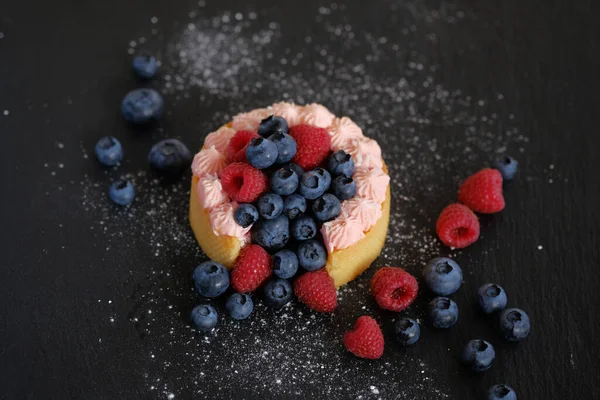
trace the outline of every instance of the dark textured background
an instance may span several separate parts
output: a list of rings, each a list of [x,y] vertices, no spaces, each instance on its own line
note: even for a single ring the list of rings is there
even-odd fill
[[[94,176],[94,166],[82,162],[80,144],[89,150],[101,132],[117,131],[123,139],[133,164],[141,166],[147,150],[135,135],[130,136],[115,107],[134,80],[128,78],[126,43],[144,31],[151,16],[158,16],[161,22],[182,19],[193,4],[183,1],[87,1],[23,2],[0,0],[0,109],[10,111],[9,116],[0,115],[1,152],[0,241],[0,397],[8,399],[102,399],[165,398],[162,394],[149,392],[139,360],[140,337],[126,318],[116,325],[107,324],[107,310],[96,306],[97,299],[118,298],[128,310],[125,282],[137,282],[135,272],[148,268],[153,259],[143,257],[143,251],[122,247],[115,259],[106,260],[102,237],[88,230],[90,216],[73,211],[78,197],[68,182],[81,180],[84,172]],[[533,323],[532,336],[518,346],[494,342],[503,355],[491,371],[479,377],[464,373],[452,357],[439,357],[440,349],[459,349],[468,334],[490,334],[473,313],[465,313],[453,333],[420,343],[419,356],[438,369],[439,378],[454,399],[481,399],[485,388],[496,382],[509,382],[518,389],[519,399],[600,399],[597,337],[600,332],[597,291],[600,287],[599,183],[598,82],[599,60],[598,7],[586,1],[535,0],[461,1],[452,2],[476,16],[440,38],[438,48],[429,55],[440,66],[436,79],[480,99],[505,93],[505,108],[514,114],[520,130],[530,138],[526,152],[520,156],[522,176],[531,177],[514,183],[506,211],[492,224],[486,220],[486,241],[494,245],[482,253],[477,245],[469,254],[469,264],[482,266],[466,279],[466,293],[457,298],[465,303],[478,283],[499,278],[506,282],[510,294],[529,314]],[[206,7],[206,12],[282,7],[281,2],[224,0]],[[301,20],[304,10],[317,8],[318,1],[306,1],[278,13],[280,24]],[[346,12],[364,16],[365,26],[377,25],[377,1],[349,7]],[[184,138],[191,138],[190,121],[172,117],[164,125]],[[41,165],[65,161],[60,179],[65,189],[56,190],[59,184]],[[198,119],[209,119],[216,109],[177,110],[179,117],[191,113]],[[468,49],[471,42],[478,50],[454,53],[456,40]],[[454,185],[440,173],[440,186],[449,190]],[[446,201],[441,199],[430,207],[434,215]],[[555,165],[553,183],[548,182],[548,165]],[[440,134],[438,147],[446,147],[448,138]],[[442,1],[423,1],[433,7],[445,6]],[[57,153],[56,142],[65,142],[64,152]],[[318,388],[306,386],[307,393],[318,393]],[[111,345],[98,346],[98,336]],[[184,389],[179,398],[189,398]],[[200,137],[189,143],[198,146]]]

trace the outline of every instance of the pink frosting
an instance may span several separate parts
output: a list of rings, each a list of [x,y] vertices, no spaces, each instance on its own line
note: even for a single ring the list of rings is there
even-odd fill
[[[380,204],[385,200],[387,188],[389,184],[390,178],[381,168],[375,168],[357,167],[353,176],[354,181],[356,182],[357,192],[357,196],[366,199],[374,201]]]
[[[355,244],[360,240],[365,237],[360,225],[355,219],[347,218],[343,216],[340,216],[332,221],[323,224],[321,231],[325,245],[330,253],[336,250],[341,250],[349,247]]]
[[[242,113],[237,115],[233,117],[232,126],[235,131],[244,130],[249,130],[253,132],[257,132],[260,122],[264,119],[273,114],[273,110],[266,108],[262,108],[253,110],[247,113]]]
[[[303,108],[292,103],[280,102],[272,105],[272,114],[283,117],[287,122],[289,127],[297,125],[301,123],[300,113]]]
[[[218,129],[218,130],[207,135],[204,142],[204,147],[209,148],[213,146],[222,154],[226,154],[226,150],[228,146],[230,139],[234,136],[236,131],[233,129],[225,126]]]
[[[341,118],[335,118],[328,130],[331,137],[332,150],[335,152],[348,146],[349,142],[354,139],[358,139],[364,137],[361,128],[348,117],[343,117]]]
[[[238,206],[237,202],[226,202],[212,209],[210,213],[210,221],[214,234],[218,236],[224,235],[229,236],[236,237],[245,242],[246,239],[251,227],[243,228],[234,221],[234,213]]]
[[[367,231],[376,224],[376,223],[382,215],[382,208],[380,203],[371,200],[360,198],[353,198],[342,203],[341,213],[345,218],[357,220],[363,232]]]
[[[202,205],[206,209],[211,209],[229,201],[229,197],[225,194],[220,181],[216,174],[212,175],[209,174],[200,179],[197,186],[197,192]]]
[[[307,124],[323,128],[329,127],[335,117],[327,108],[319,104],[313,103],[302,107],[300,114],[302,124]]]
[[[192,171],[195,176],[201,178],[209,174],[219,174],[227,164],[226,157],[215,148],[215,146],[211,146],[210,148],[205,148],[195,155],[192,164]]]
[[[375,140],[365,137],[360,137],[346,142],[343,148],[347,153],[351,154],[356,166],[362,166],[370,168],[380,168],[383,166],[381,148]]]

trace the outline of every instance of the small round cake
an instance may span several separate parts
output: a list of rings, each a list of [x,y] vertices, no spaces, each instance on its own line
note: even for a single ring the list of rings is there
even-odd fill
[[[310,271],[324,266],[337,288],[346,284],[365,271],[380,254],[387,234],[390,209],[390,180],[378,143],[364,135],[360,127],[347,117],[338,118],[322,105],[314,104],[303,106],[283,102],[235,116],[232,122],[207,135],[202,148],[194,157],[190,199],[190,220],[196,239],[207,256],[229,268],[233,268],[242,249],[250,243],[258,244],[272,254],[285,248],[296,253],[302,268]]]

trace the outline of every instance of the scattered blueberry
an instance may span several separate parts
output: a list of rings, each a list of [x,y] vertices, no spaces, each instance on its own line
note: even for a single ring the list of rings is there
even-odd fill
[[[464,364],[476,372],[482,372],[487,370],[490,368],[495,357],[495,352],[493,346],[488,342],[480,339],[476,339],[468,342],[461,354],[461,359]]]
[[[338,198],[332,194],[326,193],[314,201],[312,205],[312,209],[314,214],[318,220],[325,222],[333,219],[339,215],[341,211],[341,204]]]
[[[230,284],[230,278],[229,271],[221,264],[209,260],[198,265],[193,272],[193,279],[196,290],[201,296],[212,298],[217,297],[224,293],[228,288]]]
[[[274,254],[272,258],[272,265],[273,273],[278,277],[284,279],[288,279],[294,276],[298,269],[298,259],[296,255],[293,251],[285,249],[286,250],[281,250]]]
[[[148,155],[148,162],[152,168],[160,172],[172,174],[178,174],[188,167],[192,160],[192,155],[190,151],[184,143],[177,139],[164,139],[153,145]]]
[[[246,319],[252,312],[254,307],[253,302],[251,298],[248,294],[242,293],[234,293],[227,299],[226,304],[226,308],[230,316],[235,319],[240,320]]]
[[[341,200],[347,200],[353,198],[356,194],[356,184],[353,179],[344,175],[340,175],[333,179],[331,187],[331,191],[335,196]]]
[[[288,216],[289,219],[293,219],[302,214],[306,211],[306,199],[302,196],[298,194],[293,194],[284,198],[284,202],[283,213]]]
[[[327,258],[327,252],[322,244],[318,241],[313,239],[302,242],[297,249],[297,253],[300,266],[306,270],[311,271],[317,270],[325,266]]]
[[[515,176],[517,172],[518,168],[518,162],[513,158],[509,156],[505,156],[497,160],[494,164],[494,168],[498,170],[501,174],[504,180],[512,180]]]
[[[106,136],[101,138],[95,145],[95,153],[97,158],[100,163],[106,166],[114,166],[118,164],[123,158],[123,149],[121,143],[114,137],[110,136]]]
[[[295,192],[297,188],[299,183],[299,178],[297,174],[289,169],[285,168],[279,168],[272,174],[270,180],[271,186],[271,190],[275,193],[279,195],[290,195]]]
[[[250,165],[258,169],[264,169],[269,167],[277,161],[278,155],[277,147],[275,143],[265,138],[259,137],[251,140],[246,149],[246,157]]]
[[[278,250],[284,247],[289,240],[289,222],[288,217],[282,214],[272,220],[261,219],[254,224],[251,231],[252,241],[270,251],[273,250]]]
[[[329,188],[331,181],[331,177],[329,173],[321,168],[316,169],[303,174],[300,180],[299,189],[300,194],[307,199],[313,200],[321,196]]]
[[[196,328],[201,331],[209,331],[215,327],[217,323],[218,315],[216,310],[210,305],[197,305],[191,312],[191,319]]]
[[[268,137],[274,134],[279,133],[288,134],[288,123],[283,117],[272,115],[262,120],[258,128],[258,134],[263,137]]]
[[[248,203],[243,203],[245,204],[240,204],[237,208],[234,213],[234,218],[237,224],[244,228],[246,228],[251,225],[257,221],[259,217],[259,213],[255,206]]]
[[[488,314],[505,309],[507,304],[507,296],[504,290],[501,286],[491,283],[483,285],[478,289],[477,295],[477,299],[480,306],[483,311]]]
[[[448,328],[455,324],[458,318],[458,307],[456,303],[450,299],[445,297],[436,297],[428,304],[428,317],[433,327],[438,328]]]
[[[489,389],[488,394],[487,400],[517,400],[516,392],[509,386],[505,384],[496,384]]]
[[[302,241],[311,239],[315,237],[318,231],[317,225],[314,219],[308,215],[304,215],[297,218],[291,222],[291,227],[290,231],[291,235],[294,239]]]
[[[120,179],[112,183],[109,189],[109,196],[112,201],[117,204],[123,206],[129,205],[133,201],[135,197],[135,190],[133,184],[129,181]]]
[[[269,220],[273,219],[277,217],[282,213],[283,209],[283,201],[282,197],[277,194],[271,193],[265,193],[260,196],[257,202],[258,211],[261,217],[265,219]]]
[[[438,257],[429,261],[423,270],[423,275],[425,282],[431,291],[438,295],[446,296],[455,293],[462,284],[463,276],[462,270],[458,264],[452,259],[443,257]]]
[[[293,137],[287,134],[283,133],[276,133],[267,138],[271,141],[277,146],[278,154],[277,163],[281,163],[280,164],[289,162],[295,155],[297,151],[297,145]]]
[[[153,78],[156,74],[158,67],[158,60],[154,56],[147,54],[142,54],[134,57],[132,65],[133,70],[138,77],[145,79],[149,79]]]
[[[294,171],[299,178],[300,179],[304,173],[305,172],[302,167],[301,168],[298,164],[290,162],[291,163],[287,163],[281,167]]]
[[[318,167],[313,170],[318,176],[320,176],[325,186],[326,191],[330,188],[332,180],[331,174],[326,170],[320,167]]]
[[[282,279],[273,279],[268,282],[265,286],[264,291],[265,297],[265,301],[269,306],[274,307],[281,307],[290,302],[293,296],[293,291],[292,286],[288,280]]]
[[[528,315],[523,310],[516,308],[510,308],[501,312],[499,319],[500,330],[503,337],[510,341],[520,341],[526,338],[530,331],[530,321]]]
[[[350,155],[343,150],[339,150],[331,155],[328,161],[327,167],[332,176],[344,175],[350,178],[353,174],[355,169],[355,165]]]
[[[420,336],[420,327],[418,323],[414,319],[408,318],[401,318],[394,324],[394,328],[395,336],[397,340],[401,345],[406,346],[411,345],[417,342]]]
[[[162,95],[154,89],[141,88],[143,89],[136,89],[126,94],[121,104],[121,111],[126,121],[135,124],[145,124],[158,119],[162,116],[164,109],[164,101]]]

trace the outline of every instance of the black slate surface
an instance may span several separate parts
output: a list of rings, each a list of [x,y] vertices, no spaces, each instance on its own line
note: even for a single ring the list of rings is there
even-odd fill
[[[0,271],[0,397],[8,399],[99,399],[194,398],[300,398],[324,394],[329,398],[482,399],[488,386],[502,381],[514,385],[520,399],[590,399],[600,397],[597,368],[598,303],[599,224],[598,148],[600,141],[596,125],[598,52],[597,7],[589,2],[547,1],[377,1],[343,6],[313,1],[284,5],[274,1],[214,1],[198,8],[195,2],[109,1],[97,2],[6,2],[0,3],[0,89],[2,261]],[[315,74],[313,59],[321,39],[335,52],[337,42],[322,28],[330,17],[351,25],[355,33],[369,32],[392,41],[409,31],[411,47],[403,60],[389,56],[393,63],[365,62],[371,74],[394,81],[406,77],[404,65],[416,59],[438,67],[431,72],[437,82],[474,99],[489,99],[482,108],[470,103],[467,110],[476,117],[498,114],[490,136],[511,125],[528,140],[517,142],[507,136],[508,148],[520,161],[520,177],[506,189],[507,207],[499,216],[482,218],[483,239],[455,257],[469,271],[455,299],[461,307],[460,323],[446,333],[425,328],[421,342],[407,352],[395,347],[389,335],[384,365],[352,359],[336,341],[365,306],[375,311],[372,302],[365,302],[367,275],[343,294],[341,309],[334,318],[317,317],[310,329],[323,329],[315,344],[332,343],[322,354],[335,355],[334,360],[303,359],[305,342],[295,334],[310,314],[286,319],[261,307],[256,318],[266,324],[228,326],[203,347],[203,338],[188,332],[186,341],[186,313],[198,301],[191,291],[191,268],[202,259],[186,226],[186,176],[178,183],[157,183],[143,174],[148,146],[161,137],[178,136],[195,149],[220,117],[281,99],[273,88],[253,90],[236,81],[237,92],[227,99],[204,87],[166,95],[169,113],[162,124],[147,131],[132,131],[121,119],[117,107],[124,93],[138,84],[129,72],[128,42],[143,35],[152,38],[145,47],[167,58],[164,46],[192,19],[257,12],[257,23],[277,21],[281,35],[269,50],[278,58],[282,48],[295,48],[311,61],[278,67],[285,71]],[[441,156],[451,158],[420,191],[409,194],[427,213],[400,214],[431,237],[437,212],[451,200],[458,181],[481,166],[491,156],[476,144],[481,135],[471,135],[474,156],[463,160],[452,151],[465,146],[462,129],[428,124],[416,132],[434,141]],[[533,326],[531,337],[517,346],[499,340],[488,322],[475,312],[471,296],[477,285],[490,281],[502,281],[509,294],[509,304],[528,310]],[[354,112],[364,127],[382,126],[368,117],[385,118],[387,110],[377,110],[376,98],[382,93],[373,87],[373,103],[366,102],[370,88],[361,88],[361,99],[343,100],[354,88],[349,84],[346,92],[323,90],[321,94],[300,87],[291,98],[322,101],[339,114]],[[464,372],[456,358],[464,342],[475,336],[492,340],[499,356],[490,372],[477,376]],[[103,187],[121,173],[134,173],[142,191],[134,217],[109,205]],[[119,136],[127,150],[127,161],[118,172],[105,172],[94,162],[91,150],[98,137],[110,133]],[[258,363],[243,352],[261,349],[245,339],[248,333],[261,336],[281,354]],[[393,238],[385,262],[414,262],[406,268],[417,274],[419,253],[396,260],[405,243]],[[273,385],[271,381],[288,358],[302,366],[296,380]],[[175,233],[156,256],[158,241],[148,233],[156,220]],[[149,199],[168,203],[169,213],[158,218],[145,214]],[[407,155],[400,148],[383,148],[388,163],[401,165]],[[403,145],[406,135],[384,142],[396,130],[388,126],[372,136],[385,143]],[[344,48],[341,62],[358,62],[366,50]],[[412,313],[421,317],[430,295],[423,289]],[[305,369],[312,361],[334,376],[327,381],[317,370]],[[392,315],[371,311],[389,328]],[[253,365],[233,374],[246,358]],[[308,44],[301,39],[308,31],[315,42]],[[278,343],[270,326],[283,332]],[[408,114],[394,116],[401,125]],[[342,376],[334,368],[352,371]],[[436,118],[426,109],[417,112]]]

